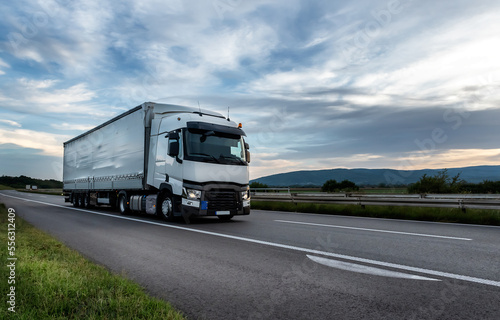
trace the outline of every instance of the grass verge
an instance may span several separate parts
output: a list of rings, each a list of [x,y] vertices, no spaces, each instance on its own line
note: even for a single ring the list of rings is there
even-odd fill
[[[500,210],[490,210],[468,209],[464,213],[460,209],[450,208],[433,208],[411,207],[375,206],[366,206],[363,210],[362,206],[348,205],[301,203],[296,204],[284,202],[256,201],[251,201],[252,209],[264,210],[298,212],[337,215],[357,216],[368,217],[427,221],[491,225],[500,225]]]
[[[121,276],[113,274],[103,267],[94,264],[50,236],[38,230],[16,215],[15,226],[15,284],[9,284],[9,276],[12,280],[12,272],[7,266],[11,261],[7,260],[9,252],[7,248],[8,226],[12,221],[8,221],[7,211],[4,205],[0,203],[0,238],[2,239],[0,288],[3,299],[0,310],[0,319],[185,319],[167,302],[148,296],[140,286]],[[8,310],[7,295],[11,290],[11,286],[15,286],[15,313]]]

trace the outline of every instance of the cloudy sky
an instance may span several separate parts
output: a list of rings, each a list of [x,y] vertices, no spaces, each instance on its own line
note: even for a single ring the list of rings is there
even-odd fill
[[[229,105],[232,119],[243,123],[252,151],[251,178],[287,171],[335,168],[392,168],[397,169],[444,168],[487,164],[500,165],[500,2],[496,0],[465,1],[359,0],[354,1],[246,0],[174,0],[114,1],[20,0],[1,2],[0,37],[0,175],[28,175],[33,177],[62,179],[63,142],[145,101],[152,101],[197,106],[226,113]]]

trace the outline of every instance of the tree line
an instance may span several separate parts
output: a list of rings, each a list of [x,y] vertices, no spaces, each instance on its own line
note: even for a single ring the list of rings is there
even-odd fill
[[[360,189],[359,188],[355,183],[351,181],[346,179],[341,182],[337,182],[336,180],[332,179],[326,181],[321,188],[322,192],[334,192],[346,191],[348,192],[353,191],[357,191]]]
[[[58,189],[63,188],[63,182],[52,179],[47,180],[37,179],[29,177],[22,175],[18,177],[6,176],[5,175],[0,177],[0,185],[6,186],[19,189],[21,188],[25,189],[26,185],[36,186],[41,189]]]

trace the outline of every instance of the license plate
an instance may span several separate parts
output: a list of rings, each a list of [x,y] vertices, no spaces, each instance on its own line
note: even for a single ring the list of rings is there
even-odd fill
[[[230,215],[230,211],[216,211],[216,215]]]

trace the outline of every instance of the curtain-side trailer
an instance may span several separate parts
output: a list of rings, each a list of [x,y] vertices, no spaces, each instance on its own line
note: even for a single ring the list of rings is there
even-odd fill
[[[182,215],[187,223],[192,216],[217,216],[225,221],[236,215],[246,215],[250,213],[249,169],[250,156],[248,144],[244,140],[245,134],[239,125],[216,112],[175,105],[146,102],[64,143],[63,174],[65,201],[72,202],[75,207],[88,207],[100,205],[109,205],[117,208],[123,215],[133,211],[156,215],[168,221]]]

